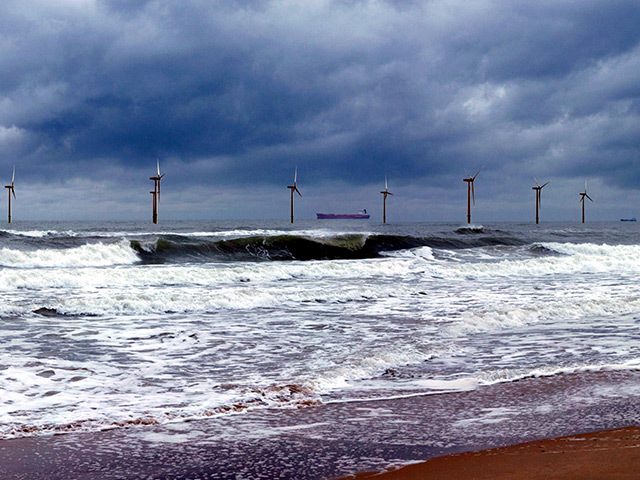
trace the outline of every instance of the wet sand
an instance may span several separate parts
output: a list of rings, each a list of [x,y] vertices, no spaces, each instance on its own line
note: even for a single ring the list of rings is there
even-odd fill
[[[594,479],[601,480],[640,479],[640,428],[634,426],[625,428],[530,442],[507,447],[450,455],[431,459],[423,463],[415,464],[383,473],[375,472],[356,475],[347,478],[360,480],[370,478],[378,480],[456,480],[463,479],[486,480],[522,480],[545,479],[580,480]]]
[[[574,478],[535,475],[531,472],[566,472],[551,462],[561,457],[587,455],[579,449],[591,442],[612,457],[621,452],[640,465],[632,435],[626,440],[616,440],[617,449],[606,450],[608,444],[602,440],[575,440],[575,449],[568,453],[537,455],[558,450],[548,441],[532,441],[541,438],[554,438],[583,432],[612,430],[640,424],[640,372],[632,370],[561,375],[496,384],[470,391],[359,402],[337,402],[297,409],[267,409],[162,425],[137,425],[96,432],[77,432],[58,435],[0,440],[0,479],[5,480],[157,480],[161,479],[272,480],[329,480],[352,477],[357,472],[379,472],[392,465],[405,465],[439,457],[434,463],[448,462],[440,469],[469,468],[453,476],[376,477],[381,478],[453,478],[466,480],[476,478]],[[502,456],[489,453],[458,455],[464,452],[497,449],[492,452],[503,452],[502,446],[529,442],[529,448],[509,447],[530,454],[511,457],[520,471],[529,472],[530,477],[517,477],[511,470],[502,477],[488,466]],[[593,474],[597,465],[607,466],[598,460],[580,460]],[[579,479],[636,478],[617,474],[613,477],[593,476],[574,477]],[[622,468],[623,460],[614,460],[612,465]],[[477,476],[490,471],[490,477]]]

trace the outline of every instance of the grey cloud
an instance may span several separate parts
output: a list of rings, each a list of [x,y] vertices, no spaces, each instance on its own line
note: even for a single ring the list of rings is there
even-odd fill
[[[19,163],[24,176],[38,182],[59,175],[91,176],[109,161],[124,175],[142,172],[157,156],[180,171],[180,182],[203,186],[224,184],[278,186],[297,163],[308,185],[347,184],[364,186],[376,183],[385,173],[408,185],[430,184],[457,194],[460,173],[484,165],[495,174],[530,176],[540,171],[569,180],[590,174],[619,189],[637,188],[640,175],[638,156],[639,31],[640,7],[633,1],[443,1],[229,2],[177,2],[162,0],[4,3],[0,10],[0,152],[6,164]]]

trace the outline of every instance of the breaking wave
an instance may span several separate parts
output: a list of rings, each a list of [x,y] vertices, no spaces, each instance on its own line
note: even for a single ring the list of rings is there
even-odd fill
[[[173,237],[164,237],[151,242],[133,240],[130,245],[146,263],[161,263],[177,260],[191,261],[210,258],[233,261],[238,260],[331,260],[376,258],[387,252],[425,247],[454,250],[468,248],[494,246],[515,246],[524,245],[521,240],[507,236],[491,235],[480,237],[417,237],[409,236],[348,234],[336,236],[312,238],[298,235],[254,236],[205,242]]]
[[[99,243],[87,244],[72,248],[62,249],[48,248],[33,250],[21,250],[6,248],[0,249],[0,266],[5,267],[28,268],[51,267],[100,267],[131,264],[141,261],[128,242],[123,240],[117,243],[107,244]]]

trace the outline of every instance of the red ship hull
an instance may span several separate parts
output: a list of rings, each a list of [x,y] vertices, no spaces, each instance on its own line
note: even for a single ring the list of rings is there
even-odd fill
[[[317,219],[369,219],[371,215],[367,214],[331,214],[317,213]]]

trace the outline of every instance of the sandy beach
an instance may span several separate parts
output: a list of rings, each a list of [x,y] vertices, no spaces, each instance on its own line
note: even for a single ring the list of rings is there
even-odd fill
[[[640,479],[640,428],[634,426],[626,428],[535,441],[507,447],[456,454],[434,458],[424,462],[385,472],[373,472],[347,477],[360,479],[373,478],[381,480],[457,480],[461,479],[488,480],[520,480],[543,479],[582,480],[592,479],[607,480]]]

